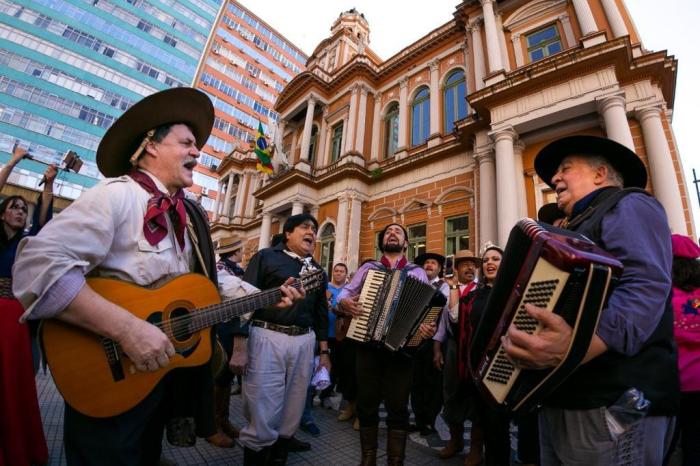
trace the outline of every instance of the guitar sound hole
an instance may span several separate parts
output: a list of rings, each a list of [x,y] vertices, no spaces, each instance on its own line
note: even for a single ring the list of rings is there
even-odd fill
[[[189,310],[185,308],[176,308],[171,311],[169,316],[171,332],[173,337],[176,341],[183,342],[187,340],[191,337],[192,333],[189,328],[190,319],[184,318],[189,314]]]

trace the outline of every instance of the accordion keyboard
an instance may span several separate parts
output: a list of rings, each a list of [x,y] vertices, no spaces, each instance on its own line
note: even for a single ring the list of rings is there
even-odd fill
[[[359,301],[362,307],[362,314],[352,319],[347,332],[347,337],[355,340],[364,342],[369,341],[371,335],[369,331],[369,325],[376,302],[378,294],[381,289],[387,274],[378,270],[369,270],[366,276],[365,283],[360,294]]]
[[[432,307],[428,312],[421,323],[430,324],[436,323],[439,318],[442,311],[444,307]],[[416,332],[410,340],[406,344],[407,347],[415,347],[419,345],[423,340],[419,332]]]
[[[525,311],[525,304],[531,304],[546,309],[551,312],[563,289],[569,276],[568,272],[562,271],[543,259],[539,259],[535,267],[511,322],[517,328],[530,334],[536,334],[541,328],[540,324]],[[520,372],[508,359],[501,344],[484,377],[484,384],[499,403],[503,402]]]

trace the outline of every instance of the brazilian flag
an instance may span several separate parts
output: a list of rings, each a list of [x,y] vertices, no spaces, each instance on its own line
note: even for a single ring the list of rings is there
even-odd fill
[[[271,161],[270,149],[266,140],[261,122],[259,124],[254,151],[258,159],[258,162],[256,166],[259,171],[269,174],[273,174],[273,167]]]

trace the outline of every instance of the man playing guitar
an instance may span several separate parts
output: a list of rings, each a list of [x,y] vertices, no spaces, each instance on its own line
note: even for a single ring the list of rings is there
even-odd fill
[[[113,340],[132,363],[127,371],[158,371],[168,365],[175,354],[173,343],[160,328],[138,317],[97,293],[86,281],[86,276],[115,278],[144,287],[158,287],[168,280],[197,270],[206,273],[216,284],[213,252],[204,214],[186,200],[183,189],[190,186],[199,151],[211,132],[214,116],[213,106],[205,94],[192,88],[175,88],[156,93],[135,104],[112,125],[102,140],[96,154],[98,168],[107,178],[85,193],[44,228],[41,234],[21,244],[18,253],[14,291],[26,310],[22,319],[55,318]],[[69,465],[98,464],[154,465],[159,463],[164,425],[175,415],[195,420],[197,434],[205,437],[214,434],[212,375],[206,365],[176,370],[164,377],[146,397],[133,408],[116,416],[100,418],[87,416],[66,404],[64,436],[66,458]],[[226,297],[240,296],[256,290],[236,279],[228,281],[221,293]],[[280,307],[289,305],[303,293],[283,285]]]

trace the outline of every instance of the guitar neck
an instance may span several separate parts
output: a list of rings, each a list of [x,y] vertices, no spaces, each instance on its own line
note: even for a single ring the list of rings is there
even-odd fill
[[[214,305],[202,308],[191,314],[191,322],[189,326],[190,331],[195,332],[246,314],[260,308],[267,307],[280,301],[282,297],[281,290],[279,288],[260,292]],[[293,286],[298,287],[297,282]]]

